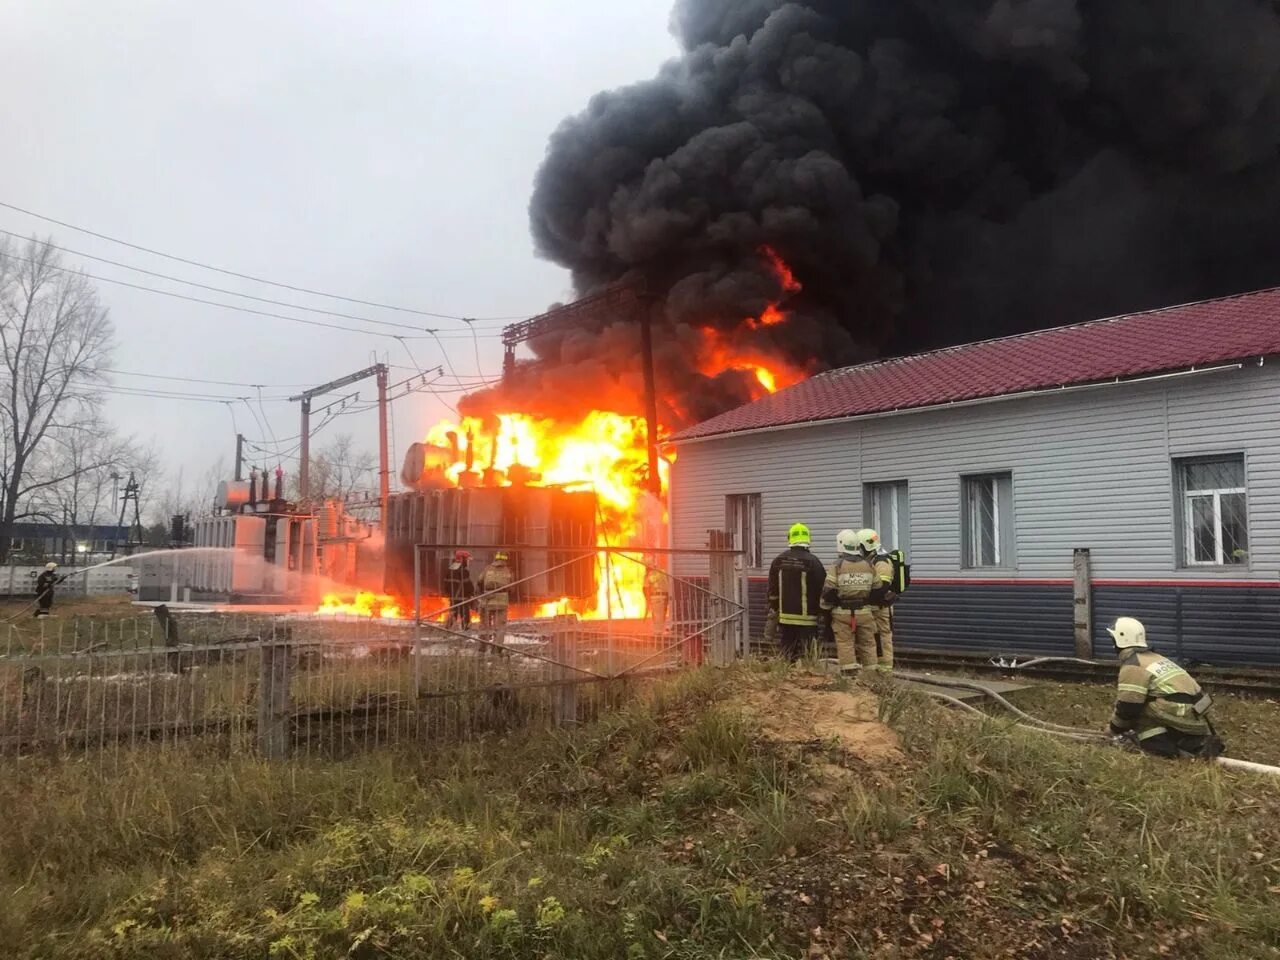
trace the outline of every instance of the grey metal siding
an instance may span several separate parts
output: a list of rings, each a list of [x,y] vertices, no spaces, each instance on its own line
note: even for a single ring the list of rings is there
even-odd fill
[[[1113,644],[1104,628],[1120,615],[1136,616],[1145,623],[1153,648],[1167,655],[1219,665],[1280,665],[1280,588],[1263,583],[1256,586],[1162,586],[1099,585],[1094,588],[1094,647],[1097,657],[1110,658]],[[1075,655],[1072,631],[1073,599],[1070,585],[965,583],[925,584],[913,587],[895,606],[895,648],[902,651],[941,650],[1010,655]],[[767,582],[754,577],[749,584],[750,638],[758,650],[766,612]]]
[[[1245,664],[1280,665],[1280,589],[1273,586],[1237,587],[1188,585],[1114,586],[1101,585],[1094,588],[1094,645],[1100,654],[1111,650],[1111,640],[1104,628],[1119,615],[1136,616],[1144,622],[1151,646],[1165,654],[1217,664]]]
[[[783,549],[788,525],[799,519],[811,525],[816,553],[829,559],[838,530],[862,523],[862,483],[906,479],[909,483],[913,575],[924,578],[1070,578],[1073,547],[1090,547],[1097,578],[1276,579],[1280,572],[1280,429],[1280,370],[1270,366],[1170,380],[1121,385],[963,407],[709,440],[678,447],[672,482],[672,545],[691,549],[705,544],[706,530],[723,526],[725,494],[762,492],[766,559]],[[1246,456],[1252,553],[1248,568],[1182,570],[1175,556],[1172,456],[1239,451]],[[1017,566],[1001,570],[965,570],[960,566],[960,475],[1005,470],[1012,472]]]
[[[1071,655],[1073,648],[1072,618],[1073,602],[1071,586],[946,584],[915,587],[898,601],[894,608],[895,645],[905,649],[935,648],[988,653],[1029,653],[1041,655]]]

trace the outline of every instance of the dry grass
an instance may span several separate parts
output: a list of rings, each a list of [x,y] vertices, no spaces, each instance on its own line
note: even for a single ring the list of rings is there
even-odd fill
[[[140,751],[126,768],[107,778],[86,764],[23,761],[0,778],[0,802],[9,814],[0,839],[0,933],[15,958],[522,957],[602,958],[823,957],[928,958],[1275,957],[1280,946],[1280,794],[1275,784],[1206,765],[1169,764],[966,719],[888,685],[852,690],[770,666],[678,676],[580,730],[511,733],[423,749],[374,751],[349,760],[280,766],[185,753]],[[871,757],[864,734],[887,721],[898,731],[902,753]]]

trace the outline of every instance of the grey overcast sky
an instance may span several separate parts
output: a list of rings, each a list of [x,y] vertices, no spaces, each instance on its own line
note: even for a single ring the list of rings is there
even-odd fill
[[[162,0],[6,0],[0,4],[0,201],[134,243],[243,273],[351,297],[470,317],[527,316],[570,294],[567,272],[534,257],[526,219],[531,183],[552,129],[597,91],[650,76],[677,49],[666,28],[671,0],[484,0],[478,3],[243,0],[203,3]],[[97,285],[118,330],[114,367],[124,371],[264,384],[263,397],[273,397],[365,367],[376,354],[406,368],[412,359],[397,341],[231,312],[104,283]],[[500,371],[498,323],[479,324],[479,356],[463,322],[413,317],[266,287],[161,259],[0,208],[0,230],[40,235],[70,249],[206,284],[345,313],[437,327],[443,340],[406,340],[417,364],[439,365],[443,344],[459,377]],[[110,395],[106,410],[122,431],[159,442],[170,479],[183,467],[189,481],[222,455],[230,465],[235,435],[227,404]],[[298,434],[296,403],[231,404],[238,429],[252,440],[283,440]],[[395,473],[404,447],[449,410],[430,395],[414,395],[395,406]],[[89,273],[217,300],[236,300],[69,255]],[[113,386],[235,396],[257,391],[118,375]],[[370,412],[337,418],[315,441],[346,431],[376,450],[376,415]],[[348,320],[298,313],[313,320],[366,327]]]

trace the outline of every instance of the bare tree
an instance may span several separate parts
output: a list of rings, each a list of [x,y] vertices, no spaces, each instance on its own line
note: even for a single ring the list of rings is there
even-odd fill
[[[310,460],[309,483],[309,495],[312,500],[330,499],[349,499],[354,492],[362,489],[373,490],[376,486],[375,467],[376,459],[370,451],[356,451],[354,438],[349,434],[339,434],[324,447],[312,453]],[[296,475],[291,482],[291,492],[297,497]]]
[[[44,491],[41,501],[50,504],[55,523],[63,527],[63,540],[74,541],[80,528],[104,524],[116,525],[120,520],[115,494],[129,476],[137,477],[144,492],[152,485],[148,481],[157,474],[158,455],[153,447],[143,447],[132,438],[118,436],[112,426],[91,412],[85,420],[52,433],[47,443],[53,454],[54,472],[67,478]]]
[[[0,244],[0,377],[0,490],[0,563],[8,559],[15,521],[26,517],[48,517],[49,492],[87,466],[68,462],[50,439],[65,431],[73,430],[88,417],[111,352],[113,331],[106,310],[86,277],[63,267],[51,244],[33,239],[20,248],[7,242]]]
[[[212,513],[218,485],[221,481],[232,479],[224,454],[220,456],[202,472],[193,483],[187,480],[185,468],[180,467],[171,481],[163,483],[163,491],[153,502],[153,508],[150,514],[153,524],[164,524],[167,528],[171,518],[176,515],[198,517]]]

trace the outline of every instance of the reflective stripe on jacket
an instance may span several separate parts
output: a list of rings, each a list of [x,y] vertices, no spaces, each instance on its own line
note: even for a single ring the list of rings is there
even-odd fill
[[[1140,740],[1172,730],[1191,735],[1206,735],[1211,732],[1206,718],[1210,702],[1198,684],[1184,669],[1168,658],[1148,650],[1133,650],[1122,657],[1117,686],[1117,697],[1110,727],[1117,731],[1134,730]]]
[[[505,609],[509,606],[509,593],[505,588],[509,587],[513,579],[512,571],[505,563],[500,565],[495,563],[486,568],[481,580],[481,593],[485,594],[479,600],[481,608],[492,610]]]
[[[822,603],[823,609],[831,609],[835,607],[852,611],[866,605],[877,576],[875,567],[867,558],[842,556],[826,572],[823,589],[824,598]],[[836,602],[829,602],[828,598],[834,593],[837,598]]]
[[[812,627],[817,625],[823,582],[826,572],[822,562],[806,548],[797,546],[788,549],[774,559],[769,570],[769,607],[777,612],[779,625]]]

